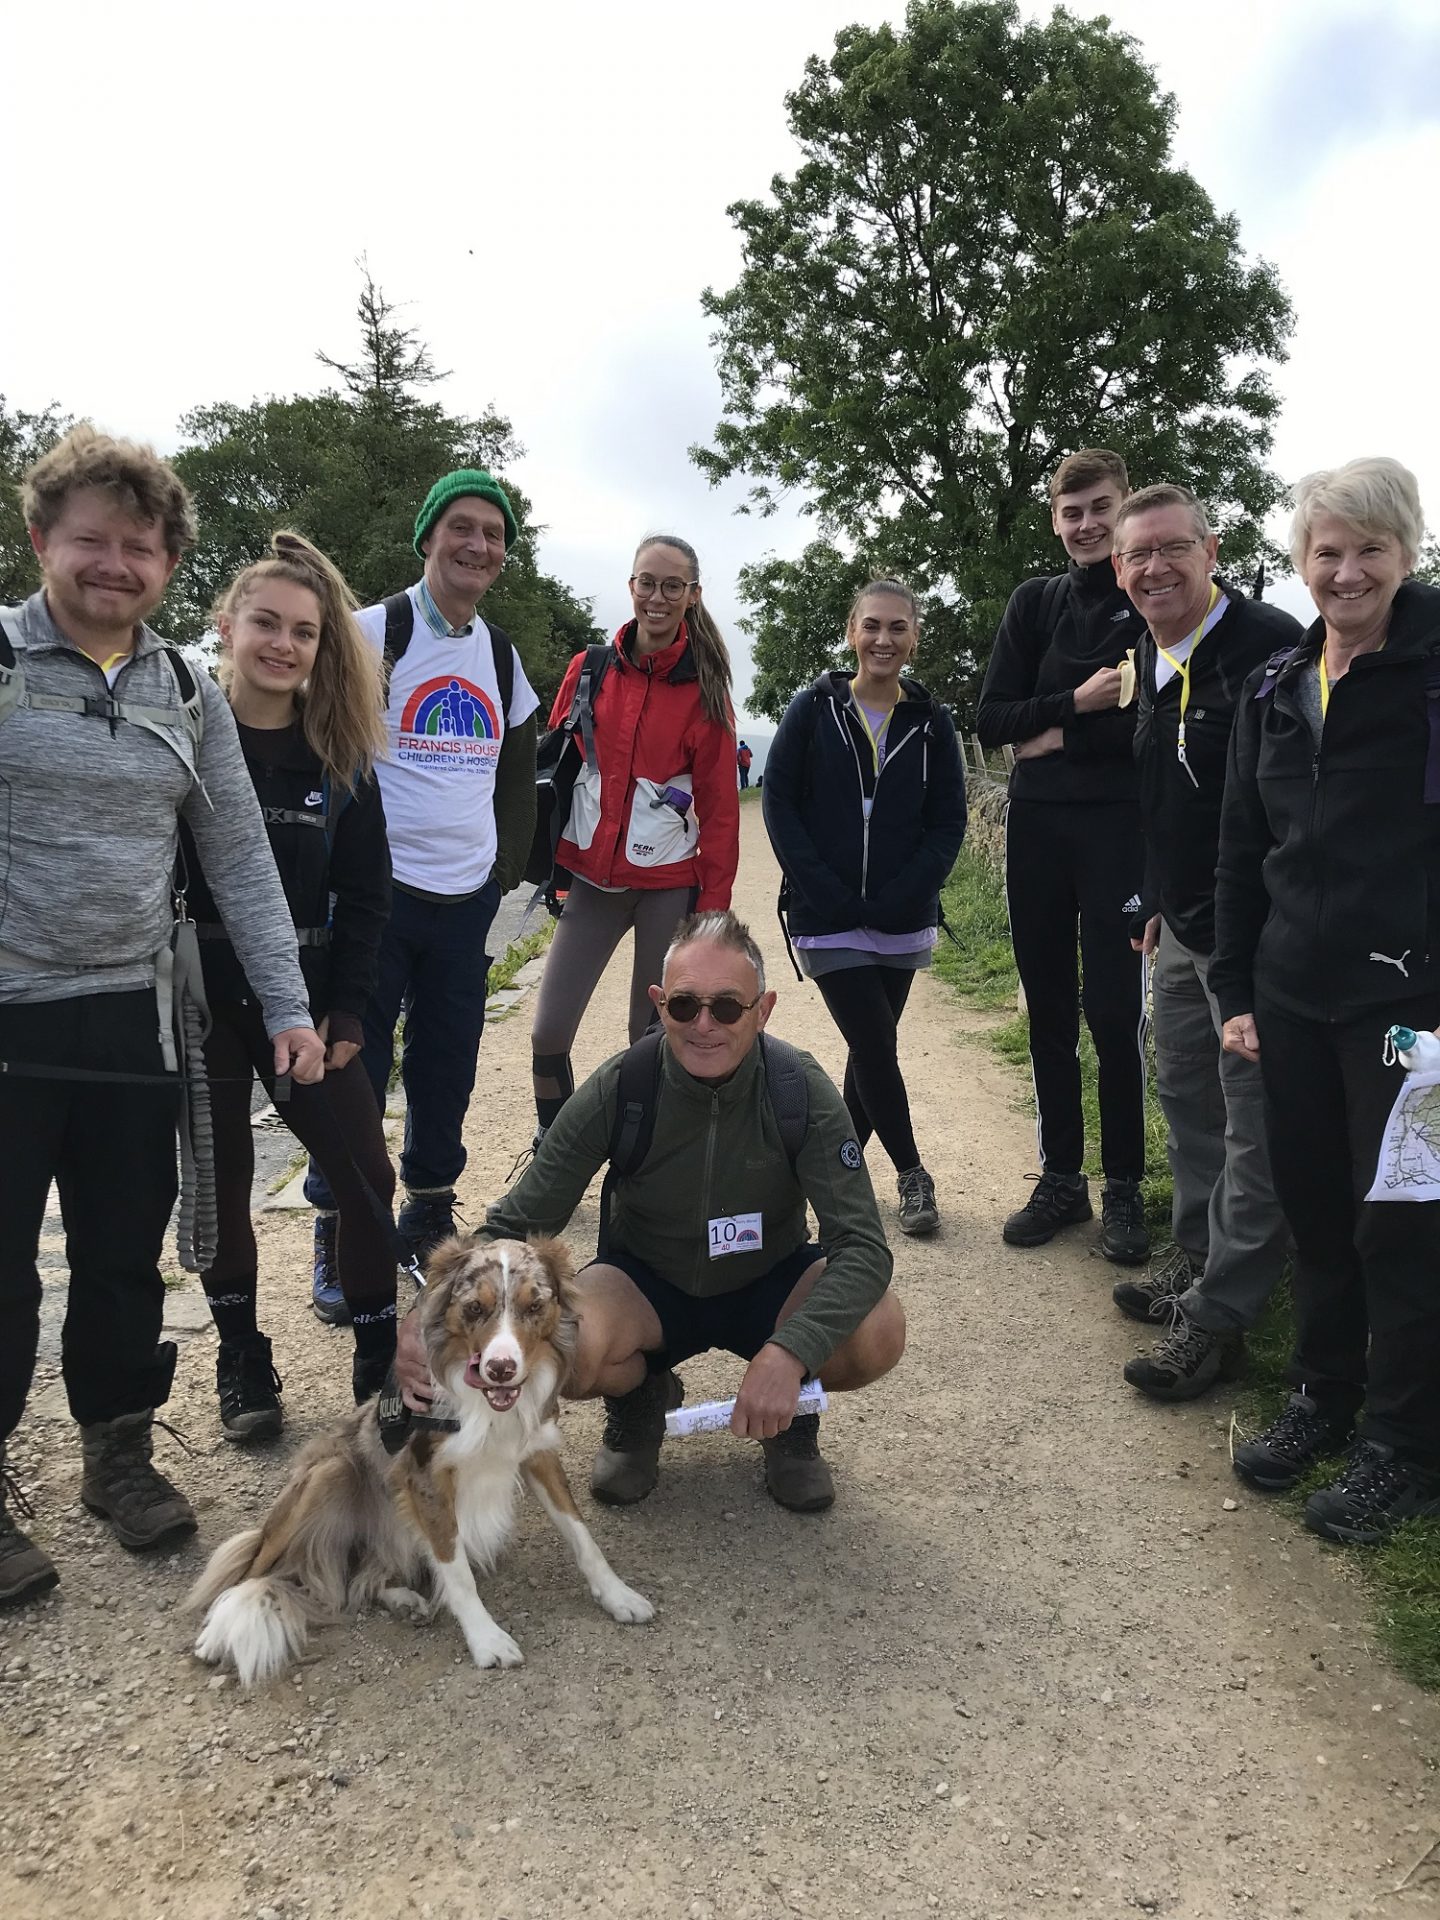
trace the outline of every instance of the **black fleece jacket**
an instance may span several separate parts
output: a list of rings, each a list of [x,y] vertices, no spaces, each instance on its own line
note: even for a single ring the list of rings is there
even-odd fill
[[[272,817],[282,811],[322,819],[323,769],[298,724],[287,729],[263,730],[237,725],[242,750],[266,820],[268,839],[296,928],[330,928],[329,943],[302,945],[299,956],[315,1022],[332,1013],[360,1017],[375,989],[380,942],[391,910],[391,864],[380,790],[372,776],[341,806],[339,793],[331,793],[329,829]],[[233,949],[224,937],[201,937],[206,992],[215,1000],[255,997]],[[203,929],[219,927],[219,918],[187,827],[181,822],[181,875],[186,879],[188,913]]]
[[[1076,714],[1073,691],[1100,668],[1117,666],[1145,632],[1144,622],[1118,585],[1109,558],[1085,569],[1071,561],[1066,574],[1024,582],[1013,592],[996,637],[978,705],[977,732],[986,748],[1018,744],[1056,726],[1063,730],[1064,750],[1017,762],[1008,784],[1011,799],[1056,802],[1135,802],[1134,707],[1089,714]]]
[[[1229,602],[1223,616],[1189,656],[1190,690],[1186,713],[1186,759],[1194,781],[1179,762],[1177,748],[1182,682],[1176,673],[1156,695],[1156,682],[1160,656],[1148,630],[1136,651],[1137,697],[1135,747],[1146,854],[1144,903],[1133,930],[1138,939],[1149,917],[1160,912],[1177,940],[1191,951],[1208,956],[1214,948],[1214,905],[1221,813],[1231,732],[1246,680],[1278,650],[1298,644],[1304,631],[1293,617],[1277,608],[1248,599],[1227,580],[1216,580]]]
[[[890,933],[916,932],[939,924],[939,892],[962,846],[967,818],[964,774],[951,716],[918,682],[906,678],[888,729],[886,758],[877,778],[871,744],[850,703],[851,675],[828,671],[791,700],[766,759],[762,797],[765,825],[786,880],[790,932],[809,935],[844,933],[863,927]]]
[[[1216,900],[1216,951],[1209,975],[1224,1018],[1254,1011],[1257,992],[1299,1016],[1330,1023],[1377,1009],[1377,1050],[1383,1037],[1383,1008],[1402,994],[1410,1003],[1440,990],[1440,800],[1426,797],[1426,771],[1433,738],[1429,708],[1440,695],[1440,590],[1411,581],[1397,590],[1384,650],[1360,656],[1333,686],[1319,749],[1296,692],[1301,676],[1316,663],[1324,635],[1323,621],[1312,625],[1265,698],[1263,669],[1248,681],[1233,731],[1221,827]]]

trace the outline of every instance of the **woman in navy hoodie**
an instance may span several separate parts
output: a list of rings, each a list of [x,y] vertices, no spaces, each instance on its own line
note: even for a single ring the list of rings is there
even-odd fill
[[[964,774],[952,720],[917,681],[902,677],[919,644],[919,619],[915,595],[899,581],[877,579],[860,591],[850,611],[845,638],[857,657],[854,673],[827,671],[791,701],[767,758],[763,795],[764,822],[785,877],[782,897],[800,971],[815,981],[849,1049],[843,1092],[862,1148],[874,1132],[896,1168],[902,1232],[929,1233],[939,1224],[933,1180],[919,1158],[897,1049],[898,1026],[916,970],[929,965],[940,915],[939,894],[962,845],[966,820]]]

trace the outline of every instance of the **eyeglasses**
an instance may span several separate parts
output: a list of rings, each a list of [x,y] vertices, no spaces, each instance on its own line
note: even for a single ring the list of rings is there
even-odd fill
[[[668,995],[661,995],[660,1006],[679,1024],[689,1024],[696,1020],[701,1010],[708,1007],[714,1020],[725,1026],[732,1026],[757,1005],[761,996],[746,1004],[732,994],[723,994],[710,999],[683,991]]]
[[[1147,564],[1152,554],[1159,554],[1166,562],[1177,562],[1183,559],[1193,547],[1201,543],[1198,536],[1151,546],[1131,548],[1117,553],[1116,558],[1124,566]]]
[[[628,584],[641,598],[648,598],[658,587],[665,601],[673,604],[681,600],[690,587],[699,583],[676,577],[669,577],[658,580],[647,572],[631,577]]]

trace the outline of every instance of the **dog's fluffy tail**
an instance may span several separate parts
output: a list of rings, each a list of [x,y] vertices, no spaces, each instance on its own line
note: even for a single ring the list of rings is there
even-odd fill
[[[282,1577],[247,1577],[262,1542],[263,1529],[242,1531],[217,1549],[187,1597],[186,1606],[192,1610],[208,1609],[194,1648],[198,1658],[212,1665],[232,1664],[243,1686],[263,1685],[286,1669],[304,1650],[309,1622],[327,1611],[309,1599],[297,1584]]]

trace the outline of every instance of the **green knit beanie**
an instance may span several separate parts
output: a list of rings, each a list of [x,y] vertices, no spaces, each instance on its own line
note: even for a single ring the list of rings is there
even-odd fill
[[[517,538],[518,528],[511,505],[504,491],[489,473],[480,469],[460,469],[445,475],[432,486],[416,518],[413,543],[416,553],[424,557],[422,544],[450,503],[458,498],[470,496],[486,499],[499,507],[504,519],[506,534],[505,542],[507,551]]]

